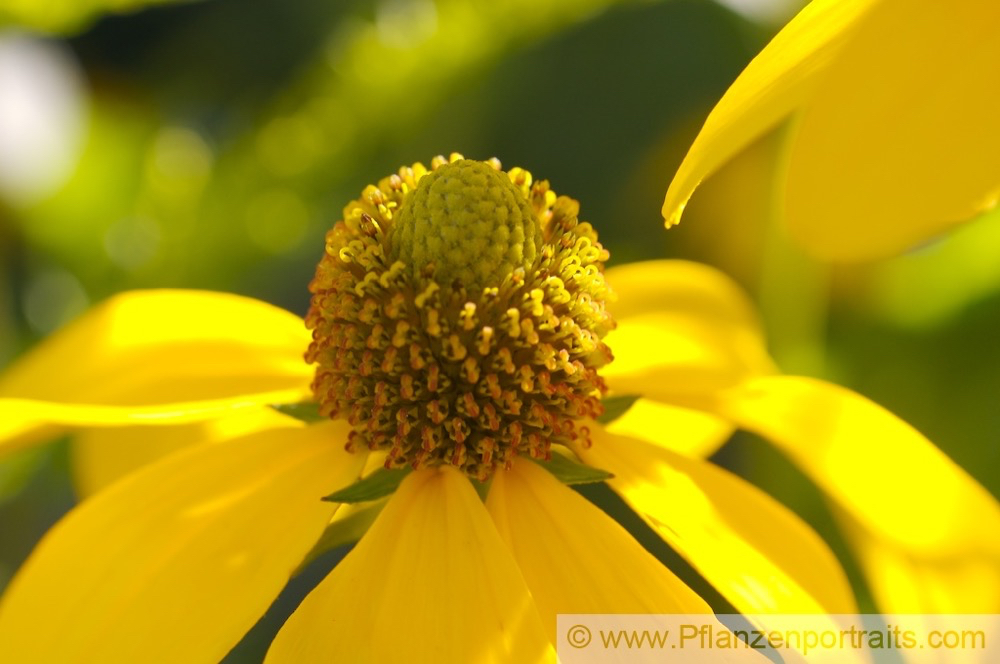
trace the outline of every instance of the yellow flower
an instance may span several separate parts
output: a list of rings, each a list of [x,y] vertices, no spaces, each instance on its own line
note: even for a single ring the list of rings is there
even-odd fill
[[[670,186],[662,210],[669,226],[679,220],[685,204],[699,183],[760,136],[791,118],[783,175],[783,215],[793,234],[815,255],[832,260],[870,259],[900,252],[994,206],[1000,196],[1000,92],[992,83],[1000,78],[1000,4],[993,2],[940,3],[933,0],[814,0],[767,45],[742,73],[712,111]]]
[[[533,462],[568,448],[594,467],[614,474],[609,484],[742,613],[852,613],[855,602],[840,567],[822,540],[795,516],[760,490],[700,458],[727,439],[735,422],[772,438],[839,500],[865,544],[897,543],[900,557],[933,580],[937,561],[954,571],[996,561],[996,506],[980,488],[904,424],[862,398],[818,381],[776,376],[750,306],[738,288],[713,269],[681,261],[662,261],[602,270],[606,255],[590,225],[578,220],[577,205],[517,168],[503,176],[497,163],[453,158],[433,160],[430,174],[419,163],[366,189],[328,236],[327,251],[317,270],[307,329],[300,318],[257,301],[216,292],[134,291],[111,299],[55,335],[0,376],[0,452],[40,441],[63,429],[84,430],[75,453],[88,497],[47,534],[0,600],[0,659],[16,661],[211,661],[220,659],[258,619],[330,524],[350,518],[354,507],[319,500],[354,483],[371,461],[413,468],[353,550],[307,597],[273,642],[268,661],[528,661],[551,658],[557,613],[706,613],[708,606],[609,517]],[[607,427],[594,421],[606,384],[617,394],[645,397]],[[314,400],[329,419],[310,425],[260,406]],[[932,502],[912,480],[937,482],[953,504],[932,504],[931,518],[910,515],[906,501]],[[872,434],[905,473],[849,465],[872,449]],[[856,486],[851,472],[877,474],[880,488]],[[490,218],[492,226],[454,233],[454,224]],[[606,277],[620,297],[607,303]],[[484,501],[474,487],[489,487]]]

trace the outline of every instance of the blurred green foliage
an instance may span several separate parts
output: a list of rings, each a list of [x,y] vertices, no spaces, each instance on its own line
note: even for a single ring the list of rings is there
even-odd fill
[[[137,10],[145,6],[180,1],[178,0],[0,0],[0,27],[7,26],[27,27],[45,33],[65,34],[80,31],[89,25],[103,12],[124,12]]]

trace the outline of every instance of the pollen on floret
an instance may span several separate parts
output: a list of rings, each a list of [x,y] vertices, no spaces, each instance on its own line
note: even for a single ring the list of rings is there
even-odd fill
[[[603,263],[608,256],[589,223],[579,221],[577,202],[554,194],[546,181],[535,182],[523,168],[503,172],[498,161],[477,162],[455,155],[433,159],[429,170],[419,163],[364,189],[360,198],[346,205],[343,217],[327,235],[326,250],[309,290],[314,294],[306,321],[314,336],[305,358],[317,365],[313,389],[323,415],[348,419],[353,431],[347,447],[385,450],[387,467],[453,465],[483,480],[521,454],[547,459],[552,443],[586,442],[587,429],[581,422],[599,415],[605,387],[597,370],[612,358],[601,338],[615,325],[604,306],[611,294],[603,278]]]

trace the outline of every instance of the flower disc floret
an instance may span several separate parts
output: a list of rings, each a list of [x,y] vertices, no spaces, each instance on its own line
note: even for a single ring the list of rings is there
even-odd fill
[[[347,418],[353,429],[347,447],[387,451],[386,467],[453,465],[482,480],[520,454],[548,459],[552,443],[589,442],[585,419],[599,416],[605,387],[597,371],[612,358],[602,338],[615,325],[604,305],[610,296],[602,270],[608,255],[590,224],[579,220],[576,200],[554,195],[546,181],[533,182],[530,173],[518,167],[503,173],[498,161],[473,162],[456,155],[434,158],[430,170],[418,163],[366,188],[327,235],[326,250],[309,290],[314,294],[306,321],[314,336],[305,359],[317,365],[313,388],[322,415]]]

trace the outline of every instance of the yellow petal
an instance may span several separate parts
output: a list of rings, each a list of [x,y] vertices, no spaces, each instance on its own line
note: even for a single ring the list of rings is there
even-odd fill
[[[107,300],[38,345],[0,376],[0,439],[11,449],[51,437],[66,427],[129,424],[141,419],[143,424],[180,423],[172,418],[205,419],[214,409],[255,404],[297,401],[308,398],[311,370],[302,357],[312,337],[299,317],[260,301],[221,292],[157,290],[126,292]],[[3,401],[7,398],[78,405],[61,407]],[[88,406],[143,406],[149,410],[93,409]]]
[[[748,376],[773,371],[773,366],[765,351],[761,329],[749,300],[737,284],[714,268],[686,261],[665,260],[635,263],[608,270],[607,279],[618,295],[618,301],[611,307],[619,326],[605,338],[616,359],[601,372],[612,390],[620,394],[632,394],[677,403],[738,383]]]
[[[962,568],[975,569],[984,564],[1000,571],[1000,506],[989,493],[917,431],[881,407],[846,389],[810,378],[772,376],[757,379],[725,394],[720,410],[740,426],[756,432],[778,445],[860,528],[858,537],[869,537],[912,558],[911,564],[950,568],[949,575],[963,576]],[[994,591],[990,612],[1000,610],[1000,596],[996,585],[983,584]],[[962,596],[955,596],[941,606],[962,604]],[[860,542],[863,549],[876,545]],[[982,607],[981,600],[969,602]]]
[[[328,522],[336,507],[319,499],[351,481],[359,473],[364,456],[346,454],[342,446],[346,425],[331,423],[306,428],[298,425],[181,452],[132,475],[77,507],[49,532],[14,579],[0,602],[0,661],[87,662],[218,662],[267,608]]]
[[[726,162],[800,108],[821,83],[827,67],[878,0],[814,0],[785,26],[745,69],[713,109],[671,183],[662,208],[668,227],[679,221],[685,205],[697,186]]]
[[[1000,549],[1000,506],[985,490],[916,430],[873,402],[842,387],[811,378],[774,376],[760,378],[726,394],[723,411],[742,427],[758,433],[777,445],[839,505],[866,527],[912,550],[930,553],[953,553],[977,547]]]
[[[307,597],[279,632],[268,654],[266,662],[402,662],[444,664],[551,661],[555,658],[525,583],[468,478],[449,467],[414,472],[405,479],[369,531],[345,559]]]
[[[632,613],[701,614],[713,612],[704,601],[635,541],[625,529],[580,495],[564,485],[535,463],[517,459],[510,471],[500,471],[494,477],[486,503],[501,537],[510,549],[530,589],[553,642],[556,638],[556,616],[560,613]]]
[[[825,543],[803,521],[758,489],[722,469],[701,460],[686,458],[661,447],[614,435],[595,426],[592,448],[578,451],[586,462],[615,474],[609,483],[663,538],[683,556],[740,611],[749,614],[784,613],[854,613],[854,601],[845,575]]]
[[[308,393],[299,388],[240,395],[235,397],[178,403],[166,403],[148,406],[112,406],[55,402],[13,398],[0,398],[0,456],[10,453],[34,443],[49,439],[65,429],[93,427],[138,426],[143,427],[184,424],[203,421],[249,410],[255,410],[265,404],[297,402],[309,397]]]
[[[970,555],[960,559],[938,558],[914,555],[889,541],[875,537],[851,520],[842,518],[842,525],[849,542],[856,550],[858,562],[864,572],[877,605],[883,613],[904,614],[968,614],[972,613],[995,614],[1000,610],[1000,568],[995,557],[984,555]]]
[[[616,319],[666,310],[713,321],[722,326],[759,335],[761,326],[753,304],[740,286],[731,278],[716,268],[697,262],[673,259],[662,259],[630,263],[609,268],[606,272],[606,278],[615,291],[616,298],[609,306]]]
[[[1000,2],[945,3],[934,0],[882,0],[860,23],[849,41],[840,51],[802,115],[790,154],[785,215],[794,233],[812,252],[824,258],[852,260],[874,258],[898,253],[995,205],[1000,193],[1000,87]]]
[[[122,477],[179,450],[203,444],[220,442],[266,429],[289,426],[289,418],[270,408],[255,408],[214,419],[187,425],[159,427],[139,427],[97,428],[83,429],[73,438],[71,450],[71,469],[78,496],[87,497],[110,485]]]
[[[156,290],[127,292],[107,300],[38,345],[0,376],[0,396],[52,401],[107,405],[148,405],[201,400],[307,387],[312,371],[302,357],[312,337],[299,317],[260,301],[229,294],[202,291]]]
[[[734,428],[728,421],[706,413],[639,398],[623,415],[605,426],[610,433],[637,439],[664,447],[685,456],[707,458],[720,448],[732,435]]]

